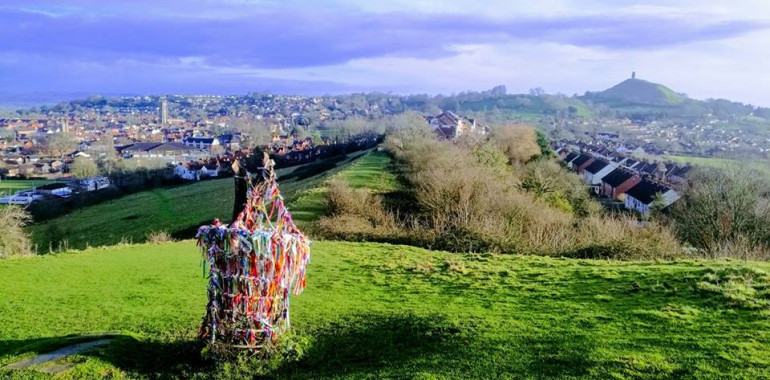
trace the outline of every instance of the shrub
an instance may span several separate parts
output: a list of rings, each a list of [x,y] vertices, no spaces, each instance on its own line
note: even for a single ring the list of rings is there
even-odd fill
[[[408,130],[389,135],[386,144],[400,165],[402,176],[411,191],[407,192],[414,200],[412,208],[399,210],[409,222],[379,217],[382,207],[380,199],[338,183],[330,183],[328,206],[330,216],[321,220],[320,224],[327,231],[335,231],[336,237],[360,240],[373,239],[393,242],[394,236],[401,241],[436,249],[455,251],[474,251],[507,252],[592,258],[635,259],[670,258],[680,255],[682,251],[672,233],[666,227],[654,224],[640,225],[635,219],[603,216],[599,204],[592,200],[579,178],[568,172],[552,160],[544,159],[513,167],[506,164],[508,158],[501,158],[497,149],[490,145],[465,146],[443,141]]]
[[[14,256],[29,255],[33,252],[29,234],[24,228],[32,219],[30,215],[25,209],[15,206],[0,206],[0,225],[4,229],[0,235],[0,258]]]
[[[764,181],[762,176],[748,171],[698,168],[692,172],[688,185],[682,193],[682,198],[674,206],[671,214],[678,235],[685,241],[714,257],[770,258],[770,208],[768,199],[770,186]]]
[[[601,213],[601,206],[592,199],[581,178],[577,175],[568,171],[553,159],[541,159],[529,163],[524,166],[524,173],[522,181],[522,188],[546,200],[549,205],[568,212],[572,212],[578,216],[584,217]]]
[[[513,124],[501,127],[493,131],[492,136],[492,140],[509,158],[512,163],[525,163],[541,154],[541,150],[537,142],[536,130],[530,126],[522,124]]]
[[[170,234],[166,231],[160,230],[162,231],[157,231],[151,232],[146,235],[147,241],[152,244],[159,244],[174,241]]]
[[[397,234],[399,230],[395,216],[383,206],[381,197],[366,190],[360,190],[352,189],[344,180],[334,179],[327,183],[326,202],[326,217],[322,218],[317,224],[320,233],[325,236],[350,240],[364,240],[368,237],[383,237]]]

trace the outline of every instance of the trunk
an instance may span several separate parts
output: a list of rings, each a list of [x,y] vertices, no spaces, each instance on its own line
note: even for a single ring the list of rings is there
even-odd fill
[[[248,162],[238,159],[231,165],[234,172],[234,187],[235,195],[231,223],[235,221],[244,208],[247,201],[248,181],[249,170],[247,170]],[[252,172],[261,174],[253,179],[255,185],[269,178],[273,169],[273,164],[267,153],[263,153],[263,157],[262,166],[256,167],[248,167]]]

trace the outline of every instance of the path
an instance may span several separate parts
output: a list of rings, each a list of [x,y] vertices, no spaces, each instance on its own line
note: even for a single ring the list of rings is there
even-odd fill
[[[64,347],[48,353],[42,354],[13,363],[9,364],[4,368],[17,370],[24,369],[33,369],[38,371],[52,374],[59,373],[71,368],[72,364],[58,364],[53,362],[68,356],[109,344],[113,338],[102,338],[99,339],[72,345]]]

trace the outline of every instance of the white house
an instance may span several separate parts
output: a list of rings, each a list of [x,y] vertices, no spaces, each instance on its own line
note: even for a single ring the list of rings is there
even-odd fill
[[[601,158],[596,160],[587,167],[586,168],[583,174],[585,183],[592,186],[599,185],[604,177],[615,169],[615,165],[608,161]]]
[[[186,180],[200,180],[201,173],[201,169],[202,165],[195,163],[181,163],[174,168],[174,173],[176,176]]]
[[[464,133],[472,132],[482,134],[486,134],[490,132],[490,128],[478,122],[474,119],[470,119],[458,115],[451,111],[446,111],[434,116],[427,116],[426,119],[434,133],[440,138],[452,140],[458,137]]]
[[[625,197],[625,208],[636,211],[643,215],[647,215],[651,212],[653,204],[659,194],[662,201],[661,206],[665,208],[672,204],[680,198],[679,194],[672,189],[664,185],[646,179],[644,179],[628,190]]]
[[[105,177],[92,177],[90,178],[82,179],[78,181],[78,187],[84,191],[91,192],[89,191],[94,191],[106,188],[110,186],[110,182],[109,178]]]
[[[27,205],[35,201],[42,200],[44,196],[34,191],[29,190],[27,191],[22,191],[12,195],[0,198],[0,204],[17,205]]]
[[[200,172],[201,176],[216,177],[219,175],[219,168],[218,166],[210,165],[203,165],[200,170]]]

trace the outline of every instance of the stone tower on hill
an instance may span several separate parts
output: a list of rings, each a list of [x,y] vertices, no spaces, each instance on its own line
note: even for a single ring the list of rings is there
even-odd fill
[[[636,79],[636,74],[634,70],[632,73],[631,79]]]

